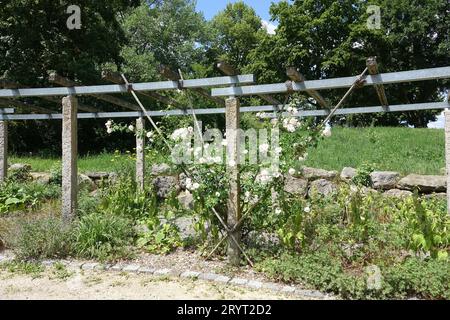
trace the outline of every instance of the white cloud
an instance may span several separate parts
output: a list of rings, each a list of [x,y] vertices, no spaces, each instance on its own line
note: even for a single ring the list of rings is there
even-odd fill
[[[266,30],[268,34],[272,35],[276,34],[276,32],[277,26],[274,24],[266,20],[262,20],[262,28]]]

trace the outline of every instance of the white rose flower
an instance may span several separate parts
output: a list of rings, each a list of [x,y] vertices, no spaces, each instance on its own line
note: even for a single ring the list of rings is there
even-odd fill
[[[149,139],[153,137],[154,133],[153,131],[148,131],[150,132],[147,132],[146,136],[148,137],[146,138],[150,138]]]
[[[276,208],[275,210],[275,214],[277,214],[277,215],[282,213],[282,210],[280,208]]]
[[[293,175],[297,172],[296,171],[294,168],[290,168],[289,170],[289,174],[292,175]]]
[[[135,129],[133,125],[129,125],[128,128],[129,131],[134,132],[134,128]]]
[[[268,152],[269,148],[269,145],[267,144],[263,144],[259,146],[260,153],[261,152],[265,153]]]
[[[331,137],[332,133],[331,131],[331,127],[327,127],[323,130],[322,135],[324,137]]]
[[[311,210],[309,206],[308,206],[304,208],[304,212],[306,213],[310,213]]]
[[[108,128],[107,131],[108,134],[111,134],[113,132],[112,128]]]
[[[197,190],[200,186],[199,183],[194,183],[191,188],[192,192],[193,191]]]

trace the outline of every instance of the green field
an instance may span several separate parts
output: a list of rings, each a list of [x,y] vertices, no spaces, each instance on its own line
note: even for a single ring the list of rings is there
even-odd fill
[[[357,168],[365,163],[372,164],[378,170],[390,170],[397,171],[403,174],[411,173],[424,174],[443,174],[442,169],[445,165],[444,158],[445,153],[444,130],[429,129],[383,128],[377,128],[333,128],[331,137],[321,142],[317,149],[310,150],[308,159],[305,164],[309,166],[333,170],[340,170],[344,167],[348,166]],[[125,165],[132,165],[132,160],[129,155],[100,154],[81,157],[79,161],[79,168],[81,172],[92,171],[114,171]],[[11,163],[26,163],[31,165],[34,171],[49,171],[60,159],[55,158],[13,157],[9,158]],[[153,156],[150,162],[157,160]],[[158,162],[162,162],[160,156]]]

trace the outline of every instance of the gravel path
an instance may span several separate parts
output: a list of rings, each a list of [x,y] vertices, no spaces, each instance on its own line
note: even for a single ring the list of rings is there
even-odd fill
[[[253,300],[264,299],[277,300],[294,298],[283,294],[261,289],[256,290],[207,282],[199,280],[177,279],[167,278],[141,274],[132,274],[79,270],[73,270],[68,278],[62,279],[56,276],[50,267],[37,278],[4,271],[0,272],[0,300],[18,299],[23,300],[50,299],[61,299],[78,300],[82,299],[97,300],[111,299],[116,300],[124,299],[165,300],[173,300],[184,299],[188,300],[211,299],[218,300],[239,299]]]

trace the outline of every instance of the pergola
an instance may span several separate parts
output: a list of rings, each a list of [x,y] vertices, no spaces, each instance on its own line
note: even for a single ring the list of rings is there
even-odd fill
[[[119,74],[105,71],[102,78],[115,84],[105,85],[85,86],[55,74],[50,75],[50,81],[62,87],[32,88],[21,88],[19,84],[6,81],[0,81],[0,106],[5,106],[0,111],[0,182],[4,181],[7,175],[8,141],[8,122],[23,120],[62,120],[62,166],[63,170],[62,197],[62,215],[67,220],[71,220],[75,215],[77,208],[77,125],[78,119],[136,118],[138,131],[145,126],[145,118],[167,116],[181,116],[215,114],[226,114],[226,131],[240,128],[240,112],[282,112],[284,105],[270,95],[305,92],[323,108],[316,110],[300,110],[297,115],[301,117],[329,117],[336,115],[389,112],[400,112],[418,110],[445,109],[449,107],[449,101],[411,104],[389,105],[384,89],[384,85],[450,78],[450,66],[445,67],[379,74],[375,58],[369,58],[367,62],[366,70],[369,74],[362,79],[356,76],[318,80],[306,80],[297,68],[288,68],[286,74],[289,80],[284,83],[254,85],[255,80],[252,74],[241,75],[231,66],[225,63],[218,63],[218,67],[226,76],[221,77],[197,79],[183,79],[181,74],[162,66],[160,74],[169,80],[165,81],[128,84],[125,78]],[[333,109],[318,91],[323,90],[345,88],[352,90],[358,81],[358,86],[373,86],[380,101],[380,106],[365,106],[350,108],[340,108],[340,103]],[[231,175],[228,208],[227,231],[236,239],[240,239],[240,231],[238,225],[242,218],[240,203],[239,169],[228,165]],[[207,98],[218,107],[206,107],[191,109],[184,108],[176,101],[157,92],[157,91],[190,90]],[[78,103],[77,96],[92,96],[128,110],[119,112],[103,112],[95,108]],[[179,107],[179,109],[163,111],[146,111],[135,95],[144,95],[154,100]],[[450,211],[450,112],[445,112],[447,187],[448,207]],[[29,97],[38,97],[54,103],[62,100],[62,113],[54,113],[49,109],[29,104],[19,99]],[[139,186],[144,186],[145,168],[144,147],[136,148],[136,178]],[[239,96],[260,96],[268,105],[240,107]],[[238,160],[237,137],[228,143],[227,154],[229,160]],[[239,249],[237,241],[229,241],[229,256],[235,263],[239,258]],[[112,94],[132,93],[139,104],[131,103]],[[10,107],[36,111],[32,114],[16,114],[15,109]],[[145,145],[145,137],[136,136],[136,146]],[[211,94],[206,89],[212,88]]]

